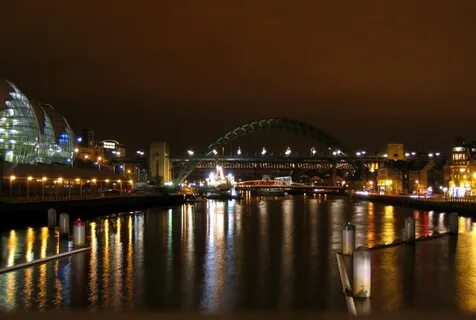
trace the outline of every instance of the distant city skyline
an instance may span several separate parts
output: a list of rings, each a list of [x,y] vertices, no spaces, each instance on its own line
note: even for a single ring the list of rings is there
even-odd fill
[[[106,1],[99,3],[88,1],[72,4],[57,0],[37,2],[4,1],[0,15],[0,33],[6,44],[0,52],[0,77],[13,81],[28,98],[51,104],[68,119],[77,134],[81,128],[92,128],[100,139],[117,139],[131,150],[146,148],[151,141],[168,141],[174,154],[190,146],[204,147],[234,127],[260,118],[281,117],[303,121],[329,133],[351,149],[363,147],[377,151],[389,143],[402,143],[411,150],[438,150],[447,154],[457,135],[475,140],[476,102],[476,46],[474,42],[476,2],[467,0],[456,3],[445,0],[428,2],[396,1],[385,2],[363,1],[354,4],[319,1],[304,1],[297,4],[275,1],[163,3],[152,1],[119,4]]]

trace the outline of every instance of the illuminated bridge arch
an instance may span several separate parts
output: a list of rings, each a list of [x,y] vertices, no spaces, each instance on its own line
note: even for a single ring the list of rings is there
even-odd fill
[[[332,149],[338,149],[342,150],[342,145],[338,140],[325,132],[311,125],[296,120],[281,118],[268,118],[247,123],[237,127],[224,135],[208,146],[207,150],[204,156],[207,157],[214,155],[214,151],[227,144],[242,137],[248,136],[257,132],[269,130],[289,131],[295,133],[301,134],[315,140],[320,143],[324,143]],[[191,159],[188,164],[177,176],[174,180],[175,183],[179,183],[186,179],[187,177],[201,161]]]

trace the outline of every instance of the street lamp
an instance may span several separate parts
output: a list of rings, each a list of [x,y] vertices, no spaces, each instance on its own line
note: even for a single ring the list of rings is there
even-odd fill
[[[237,155],[241,155],[242,154],[240,146],[239,148],[238,146]]]
[[[263,146],[261,153],[262,156],[265,156],[267,152],[266,148],[264,147]]]
[[[30,182],[34,179],[33,178],[32,176],[28,176],[27,179],[27,199],[29,199],[29,186]]]
[[[47,180],[47,177],[42,177],[42,200],[44,199],[44,185]]]
[[[285,155],[288,156],[291,154],[291,150],[290,147],[287,147],[286,152],[285,150]]]
[[[57,177],[56,184],[57,188],[56,189],[56,199],[58,199],[59,193],[60,184],[62,184],[63,180],[62,176],[61,178],[60,176],[58,179]]]
[[[76,178],[75,181],[75,182],[80,184],[80,198],[82,198],[82,182],[80,178]]]
[[[317,151],[315,147],[312,147],[311,150],[311,155],[314,156],[316,155]]]
[[[193,156],[194,155],[194,151],[192,150],[187,150],[187,152],[189,156]]]
[[[118,179],[120,180],[117,180],[117,181],[120,185],[120,194],[122,197],[122,180]]]
[[[97,159],[98,166],[99,172],[101,168],[101,163],[102,157],[99,156]]]
[[[15,175],[11,175],[9,180],[10,182],[10,197],[12,197],[12,188],[13,182],[14,182],[16,178]]]

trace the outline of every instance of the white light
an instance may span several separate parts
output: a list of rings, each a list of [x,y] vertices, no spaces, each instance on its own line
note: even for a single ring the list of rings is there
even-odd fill
[[[356,152],[356,156],[361,156],[363,154],[360,152]]]
[[[265,147],[263,147],[261,153],[263,156],[267,153],[267,151]]]
[[[187,151],[187,152],[189,156],[193,156],[194,155],[194,151],[190,150]]]
[[[311,154],[314,156],[316,153],[317,152],[315,148],[313,146],[311,149]]]
[[[416,155],[416,152],[411,152],[411,155],[414,156]]]
[[[214,155],[217,155],[218,153],[216,149],[213,149],[212,151]]]
[[[410,155],[411,154],[407,152],[406,154],[405,152],[405,157],[409,157]]]
[[[440,156],[440,153],[438,152],[434,154],[437,156]]]
[[[173,182],[164,182],[164,186],[172,186],[173,184]]]
[[[429,153],[428,155],[430,158],[434,156],[434,154],[433,153]]]
[[[238,148],[237,153],[237,155],[241,155],[241,153],[242,153],[240,148]]]
[[[291,154],[291,150],[290,147],[287,147],[286,152],[285,150],[285,155],[288,156]]]
[[[383,157],[386,158],[389,156],[386,154],[384,154]]]
[[[361,151],[362,155],[365,155],[366,153],[366,151]]]

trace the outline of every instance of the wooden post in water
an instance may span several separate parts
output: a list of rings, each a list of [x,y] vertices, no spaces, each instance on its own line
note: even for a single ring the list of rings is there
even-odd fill
[[[354,297],[359,298],[369,298],[371,295],[371,256],[370,252],[367,248],[363,247],[359,247],[354,250],[353,257],[353,293]]]
[[[69,224],[69,215],[66,213],[61,213],[59,216],[59,222],[60,236],[68,236],[69,234],[70,225]]]
[[[345,225],[343,229],[342,244],[342,251],[343,255],[347,255],[349,256],[353,254],[353,252],[355,245],[355,226],[348,222],[349,223]]]
[[[48,226],[49,228],[53,228],[56,227],[57,221],[56,210],[54,208],[50,208],[49,210],[48,208]]]
[[[405,235],[404,240],[408,243],[413,243],[415,240],[415,221],[413,217],[407,217],[405,220]]]

